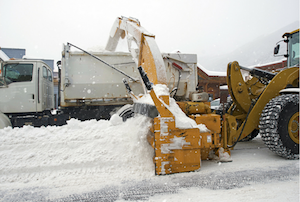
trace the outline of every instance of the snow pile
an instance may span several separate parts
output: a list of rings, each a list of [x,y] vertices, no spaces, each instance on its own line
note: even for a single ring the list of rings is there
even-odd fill
[[[199,69],[200,69],[206,73],[207,75],[212,76],[222,76],[226,77],[227,74],[226,71],[211,71],[205,68],[203,67],[205,66],[203,66],[198,63],[197,65]]]
[[[141,116],[130,119],[123,123],[114,115],[111,121],[102,120],[98,121],[94,120],[81,122],[72,118],[66,126],[58,127],[52,126],[37,128],[26,126],[22,128],[7,128],[0,130],[0,157],[1,161],[0,168],[1,173],[0,178],[0,187],[10,188],[17,185],[24,186],[51,186],[56,187],[84,185],[92,186],[94,184],[120,182],[120,179],[125,180],[142,179],[154,176],[153,150],[145,138],[150,126],[149,118]]]
[[[215,154],[213,150],[211,150],[209,154],[209,158],[215,160],[219,162],[231,162],[232,160],[232,159],[229,153],[227,152],[225,152],[224,148],[221,147],[218,151],[218,155]]]
[[[209,131],[205,125],[201,124],[197,125],[197,123],[192,119],[186,116],[186,115],[179,107],[174,99],[170,97],[169,102],[169,106],[165,105],[169,110],[175,117],[175,123],[177,128],[184,129],[195,128],[199,128],[200,132],[207,132]],[[158,98],[162,95],[170,95],[169,90],[167,86],[162,84],[157,84],[153,86],[154,91]],[[154,105],[154,103],[150,95],[151,94],[146,94],[139,98],[136,102],[149,104]]]

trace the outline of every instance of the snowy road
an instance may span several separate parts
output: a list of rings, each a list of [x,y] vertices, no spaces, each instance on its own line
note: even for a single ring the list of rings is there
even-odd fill
[[[0,130],[0,201],[135,201],[225,201],[299,201],[299,160],[286,160],[275,155],[265,147],[259,136],[252,141],[238,143],[232,154],[233,162],[225,163],[220,163],[213,161],[202,161],[201,169],[197,172],[183,173],[164,176],[155,176],[151,157],[152,151],[143,134],[148,123],[146,119],[131,119],[124,123],[118,124],[111,121],[99,121],[79,122],[73,119],[68,125],[61,127],[55,127],[39,128],[25,127],[21,129],[8,129]]]
[[[131,182],[126,182],[121,185],[115,186],[109,186],[93,192],[89,192],[82,194],[76,194],[63,198],[52,200],[55,201],[200,201],[200,199],[204,199],[203,192],[208,192],[211,194],[210,198],[215,201],[219,199],[224,202],[224,196],[229,201],[234,201],[234,195],[239,196],[241,201],[257,201],[260,199],[265,199],[265,201],[298,201],[299,197],[298,181],[295,176],[298,176],[298,166],[285,166],[283,167],[278,167],[275,169],[260,169],[231,172],[220,172],[212,173],[209,175],[203,175],[196,173],[189,173],[189,175],[184,175],[178,174],[171,177],[161,177],[161,179],[156,179]],[[249,190],[249,186],[253,195],[247,198],[240,197],[246,193],[239,190]],[[281,186],[288,186],[288,188],[284,187],[276,191],[276,188]],[[229,193],[234,194],[230,197],[227,197]],[[264,190],[260,190],[256,187],[262,187]],[[187,194],[189,191],[192,193]]]

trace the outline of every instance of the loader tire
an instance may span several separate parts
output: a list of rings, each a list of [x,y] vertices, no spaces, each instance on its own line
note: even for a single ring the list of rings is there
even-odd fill
[[[290,159],[299,159],[299,94],[284,94],[274,98],[267,104],[262,112],[260,119],[259,132],[266,146],[272,151],[278,155],[285,158]]]

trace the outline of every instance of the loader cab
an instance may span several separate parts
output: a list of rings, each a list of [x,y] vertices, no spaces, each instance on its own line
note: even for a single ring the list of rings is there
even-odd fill
[[[53,75],[50,67],[45,63],[41,61],[37,60],[11,60],[2,62],[1,66],[0,81],[0,110],[2,113],[9,114],[34,113],[46,111],[54,108],[53,87],[53,80],[52,82]]]
[[[297,65],[299,66],[299,56],[300,58],[299,49],[299,29],[291,33],[286,33],[284,36],[286,35],[289,40],[288,45],[289,54],[288,57],[288,65],[289,67]]]
[[[274,56],[283,56],[287,58],[287,67],[298,66],[299,66],[299,59],[300,55],[299,50],[299,29],[289,33],[285,33],[282,37],[285,39],[283,40],[278,42],[275,48],[274,49]],[[280,44],[283,42],[287,44],[287,49],[285,54],[279,54],[280,46]]]

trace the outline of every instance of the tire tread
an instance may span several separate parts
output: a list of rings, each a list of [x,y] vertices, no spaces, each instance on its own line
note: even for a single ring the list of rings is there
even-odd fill
[[[286,105],[288,103],[293,102],[299,106],[299,95],[297,94],[285,94],[276,97],[271,100],[265,107],[261,114],[259,125],[259,129],[261,137],[267,147],[272,151],[278,155],[285,158],[290,159],[299,159],[299,154],[294,153],[288,148],[283,145],[280,134],[279,135],[278,128],[279,124],[278,121],[280,113]]]

